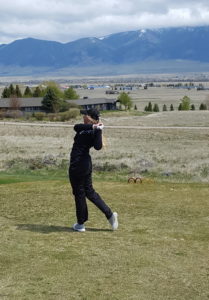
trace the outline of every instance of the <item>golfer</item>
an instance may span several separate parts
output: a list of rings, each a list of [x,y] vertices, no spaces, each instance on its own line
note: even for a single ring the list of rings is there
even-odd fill
[[[75,199],[77,223],[72,226],[75,231],[83,232],[85,231],[85,227],[84,223],[88,220],[88,210],[86,200],[86,198],[96,205],[103,213],[106,217],[114,231],[118,228],[118,216],[116,212],[112,212],[111,210],[94,189],[92,185],[92,164],[91,157],[89,153],[90,148],[94,147],[94,149],[99,150],[102,148],[102,130],[104,126],[99,120],[99,111],[96,109],[90,109],[88,110],[81,110],[81,114],[83,114],[83,119],[84,123],[80,124],[76,124],[74,127],[76,134],[74,138],[74,143],[72,149],[70,158],[69,177]]]

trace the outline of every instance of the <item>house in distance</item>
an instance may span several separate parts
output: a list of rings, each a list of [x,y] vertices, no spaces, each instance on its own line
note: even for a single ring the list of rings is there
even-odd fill
[[[14,99],[8,98],[1,98],[0,101],[0,110],[8,110],[15,109],[15,105],[17,107],[16,108],[24,113],[43,112],[42,102],[43,98],[41,97],[35,97],[33,98],[18,98]],[[105,110],[116,110],[117,108],[116,104],[118,100],[114,99],[107,99],[103,98],[93,99],[89,99],[88,97],[84,97],[84,99],[72,100],[65,100],[69,103],[77,104],[79,106],[83,109],[97,108],[98,109],[102,111]],[[13,101],[15,100],[16,102]]]

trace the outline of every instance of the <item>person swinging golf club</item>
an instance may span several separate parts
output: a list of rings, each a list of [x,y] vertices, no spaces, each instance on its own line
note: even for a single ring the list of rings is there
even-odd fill
[[[85,227],[84,223],[88,220],[88,209],[86,201],[86,198],[96,205],[103,213],[106,217],[114,231],[118,228],[118,214],[110,209],[104,201],[100,196],[94,189],[92,183],[92,164],[91,157],[89,151],[92,147],[97,150],[102,149],[102,132],[104,125],[100,122],[99,117],[99,111],[96,109],[90,109],[88,110],[81,110],[80,112],[83,116],[83,124],[76,124],[74,127],[76,134],[74,138],[74,143],[70,155],[69,178],[72,187],[72,191],[75,199],[77,222],[73,226],[73,230],[80,232],[85,232]]]

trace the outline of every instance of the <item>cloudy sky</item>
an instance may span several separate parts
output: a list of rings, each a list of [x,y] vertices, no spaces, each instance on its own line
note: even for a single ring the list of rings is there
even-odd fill
[[[175,26],[188,26],[209,25],[209,0],[109,0],[14,0],[0,0],[0,44],[4,43],[8,43],[14,40],[29,37],[57,41],[64,43],[84,37],[99,37],[117,32],[147,28],[157,28]]]

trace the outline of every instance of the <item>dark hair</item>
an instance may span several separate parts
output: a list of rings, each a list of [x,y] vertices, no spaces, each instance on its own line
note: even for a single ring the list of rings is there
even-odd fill
[[[90,116],[91,118],[95,120],[99,120],[99,118],[100,114],[98,110],[94,108],[86,110],[80,110],[80,112],[81,114]]]

